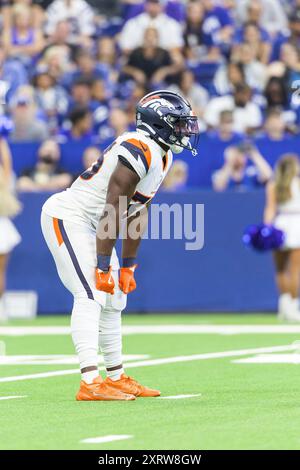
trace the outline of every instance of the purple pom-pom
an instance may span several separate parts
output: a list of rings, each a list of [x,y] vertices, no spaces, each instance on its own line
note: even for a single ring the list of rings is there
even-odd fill
[[[271,225],[260,224],[258,225],[251,225],[246,228],[242,238],[245,245],[249,246],[256,250],[261,252],[266,251],[279,249],[283,245],[285,237],[284,232],[278,229]]]

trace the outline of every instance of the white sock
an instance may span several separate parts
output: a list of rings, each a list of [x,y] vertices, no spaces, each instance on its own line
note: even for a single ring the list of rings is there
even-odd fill
[[[289,311],[292,299],[290,294],[288,293],[283,293],[285,294],[281,294],[278,300],[278,310],[279,314],[285,314]]]
[[[92,384],[95,378],[97,378],[99,375],[99,371],[97,370],[93,370],[91,371],[82,373],[81,375],[81,379],[86,383],[88,384]]]
[[[3,294],[2,297],[0,294],[0,323],[2,320],[2,322],[7,320],[7,318],[4,307],[4,298]]]
[[[121,367],[115,370],[106,370],[107,377],[114,381],[120,380],[121,377],[124,372],[123,366],[121,366]]]
[[[99,343],[100,351],[102,352],[107,374],[108,377],[113,380],[119,380],[124,371],[122,364],[122,349],[121,326],[121,312],[115,309],[110,306],[106,306],[101,312],[100,316],[99,331]]]
[[[296,298],[291,298],[291,309],[292,311],[297,313],[299,310],[299,301],[298,297]]]
[[[81,369],[92,366],[98,366],[98,340],[99,322],[101,307],[95,300],[81,298],[77,300],[75,297],[71,320],[71,329],[73,342],[78,356]],[[92,370],[94,371],[85,372],[82,376],[83,380],[90,384],[99,374],[98,370]]]

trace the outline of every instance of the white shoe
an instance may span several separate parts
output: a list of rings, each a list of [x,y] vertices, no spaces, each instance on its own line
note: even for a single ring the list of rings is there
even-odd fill
[[[290,312],[291,308],[292,298],[290,294],[288,293],[287,293],[280,295],[280,296],[278,300],[278,319],[282,321],[284,321],[288,320],[288,312]]]
[[[279,298],[278,311],[278,318],[281,320],[291,322],[300,322],[299,302],[298,298],[294,299],[288,294],[284,294]]]
[[[7,314],[6,316],[4,306],[4,302],[3,298],[0,298],[0,323],[5,323],[7,320]]]

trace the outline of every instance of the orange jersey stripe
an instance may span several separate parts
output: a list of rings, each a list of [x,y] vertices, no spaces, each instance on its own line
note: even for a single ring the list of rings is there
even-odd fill
[[[55,233],[59,246],[61,246],[64,242],[63,237],[60,230],[57,218],[53,218],[53,225]]]
[[[151,164],[151,153],[148,145],[143,142],[142,142],[139,140],[132,138],[133,139],[129,139],[126,141],[137,147],[142,151],[146,159],[148,167],[149,168]]]

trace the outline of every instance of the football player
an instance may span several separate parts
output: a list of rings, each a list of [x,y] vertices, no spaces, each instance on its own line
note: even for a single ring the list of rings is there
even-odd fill
[[[129,132],[119,136],[97,161],[74,182],[70,188],[50,197],[43,206],[41,220],[43,234],[55,261],[58,273],[65,287],[72,293],[74,300],[71,321],[72,338],[79,360],[81,372],[80,388],[76,396],[76,400],[133,400],[137,397],[150,397],[159,396],[160,392],[142,385],[124,373],[122,362],[121,313],[125,307],[127,295],[136,288],[134,275],[137,264],[136,259],[142,233],[137,236],[131,233],[130,226],[137,219],[142,226],[147,215],[147,207],[160,186],[172,163],[172,152],[180,153],[184,148],[196,154],[195,146],[192,142],[199,134],[197,118],[193,114],[190,104],[176,93],[162,90],[148,94],[137,105],[135,132]],[[120,229],[120,220],[126,210],[125,225],[126,236],[122,238],[122,262],[120,267],[115,248]],[[98,374],[98,354],[99,348],[103,355],[107,376],[105,380]]]

